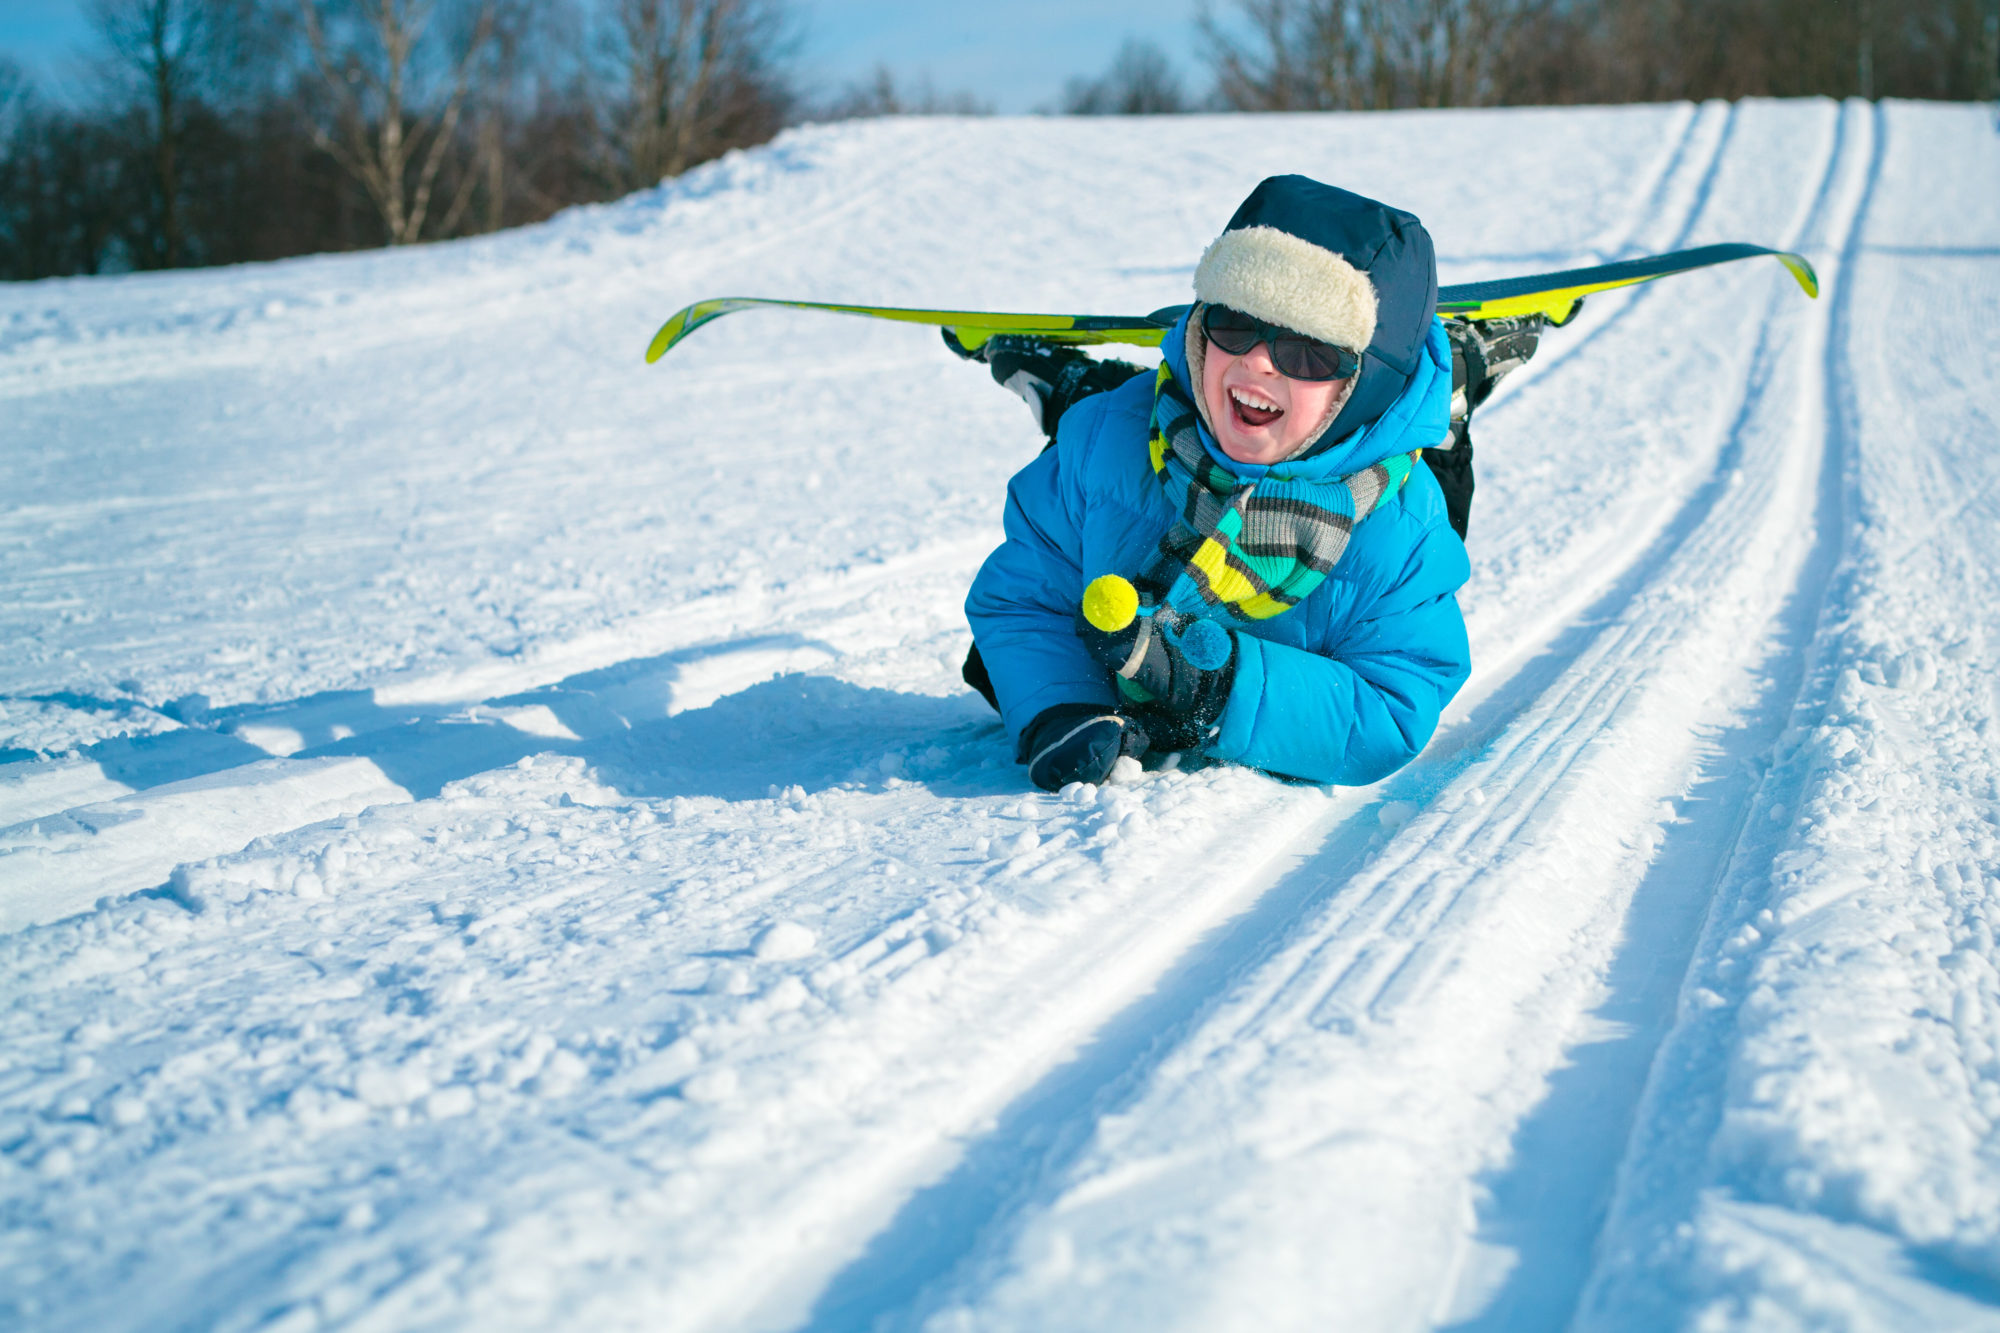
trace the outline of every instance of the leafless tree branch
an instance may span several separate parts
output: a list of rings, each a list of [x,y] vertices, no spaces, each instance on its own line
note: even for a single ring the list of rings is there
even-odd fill
[[[411,244],[423,238],[438,174],[453,146],[478,56],[494,31],[494,0],[483,0],[469,36],[451,64],[449,91],[428,106],[413,81],[422,43],[435,15],[435,0],[354,0],[355,17],[370,41],[352,40],[336,52],[318,0],[297,0],[311,57],[334,109],[334,126],[314,125],[314,140],[362,185],[379,212],[390,245]]]

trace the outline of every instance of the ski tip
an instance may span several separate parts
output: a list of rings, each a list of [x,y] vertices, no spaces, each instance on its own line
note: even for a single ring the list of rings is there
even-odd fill
[[[671,317],[654,335],[646,350],[645,359],[647,365],[656,363],[677,341],[684,327],[689,310],[682,310]]]
[[[1810,298],[1817,299],[1820,293],[1819,281],[1816,273],[1812,266],[1803,256],[1789,252],[1777,252],[1776,256],[1785,266],[1795,279],[1801,288]]]

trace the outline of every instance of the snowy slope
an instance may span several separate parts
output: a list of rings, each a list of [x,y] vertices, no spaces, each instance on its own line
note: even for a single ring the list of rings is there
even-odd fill
[[[0,288],[0,1281],[0,1319],[31,1328],[1583,1328],[2000,1327],[2000,737],[1998,353],[2000,173],[1990,108],[1760,102],[1591,110],[1197,119],[1158,123],[912,120],[805,129],[639,197],[484,241],[234,270]],[[725,320],[648,371],[638,353],[663,315],[700,295],[755,294],[1022,309],[1144,310],[1182,299],[1198,251],[1258,177],[1298,170],[1405,203],[1431,224],[1451,282],[1733,239],[1804,249],[1828,293],[1806,303],[1776,266],[1741,265],[1597,299],[1482,411],[1468,612],[1476,674],[1423,759],[1375,789],[1327,792],[1217,768],[1051,797],[1027,789],[987,708],[958,684],[964,584],[996,539],[1004,480],[1039,444],[1024,411],[918,330],[774,313]]]

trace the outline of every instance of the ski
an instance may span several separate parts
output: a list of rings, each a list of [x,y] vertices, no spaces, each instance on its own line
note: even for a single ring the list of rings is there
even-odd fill
[[[730,297],[702,300],[674,314],[657,332],[647,350],[646,361],[652,364],[693,331],[727,314],[756,307],[822,311],[949,328],[969,350],[975,350],[996,334],[1017,334],[1068,345],[1107,344],[1155,346],[1185,306],[1175,306],[1149,316],[1131,317],[983,312],[885,307],[775,299]]]
[[[813,310],[946,328],[970,351],[999,334],[1023,335],[1065,345],[1115,344],[1154,347],[1187,306],[1170,306],[1144,316],[1092,316],[904,308],[727,296],[699,301],[675,313],[654,335],[645,357],[651,365],[695,330],[729,313],[758,308]],[[1818,279],[1810,263],[1798,254],[1742,243],[1724,243],[1578,269],[1441,287],[1437,313],[1459,319],[1484,320],[1540,314],[1556,326],[1568,322],[1585,296],[1689,271],[1753,257],[1772,256],[1782,263],[1810,298],[1818,296]]]
[[[1810,263],[1801,255],[1743,243],[1722,243],[1607,264],[1524,277],[1453,285],[1441,288],[1438,313],[1458,318],[1481,320],[1540,314],[1557,326],[1567,322],[1582,299],[1591,294],[1647,282],[1670,275],[1754,257],[1772,256],[1782,263],[1808,297],[1818,298],[1818,278]]]

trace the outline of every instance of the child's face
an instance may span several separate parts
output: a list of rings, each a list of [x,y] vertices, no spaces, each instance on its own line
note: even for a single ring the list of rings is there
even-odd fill
[[[1290,379],[1274,369],[1267,344],[1260,342],[1244,355],[1230,355],[1211,344],[1206,351],[1202,381],[1209,418],[1222,450],[1233,460],[1260,465],[1274,464],[1292,455],[1347,397],[1354,380],[1309,381]]]

